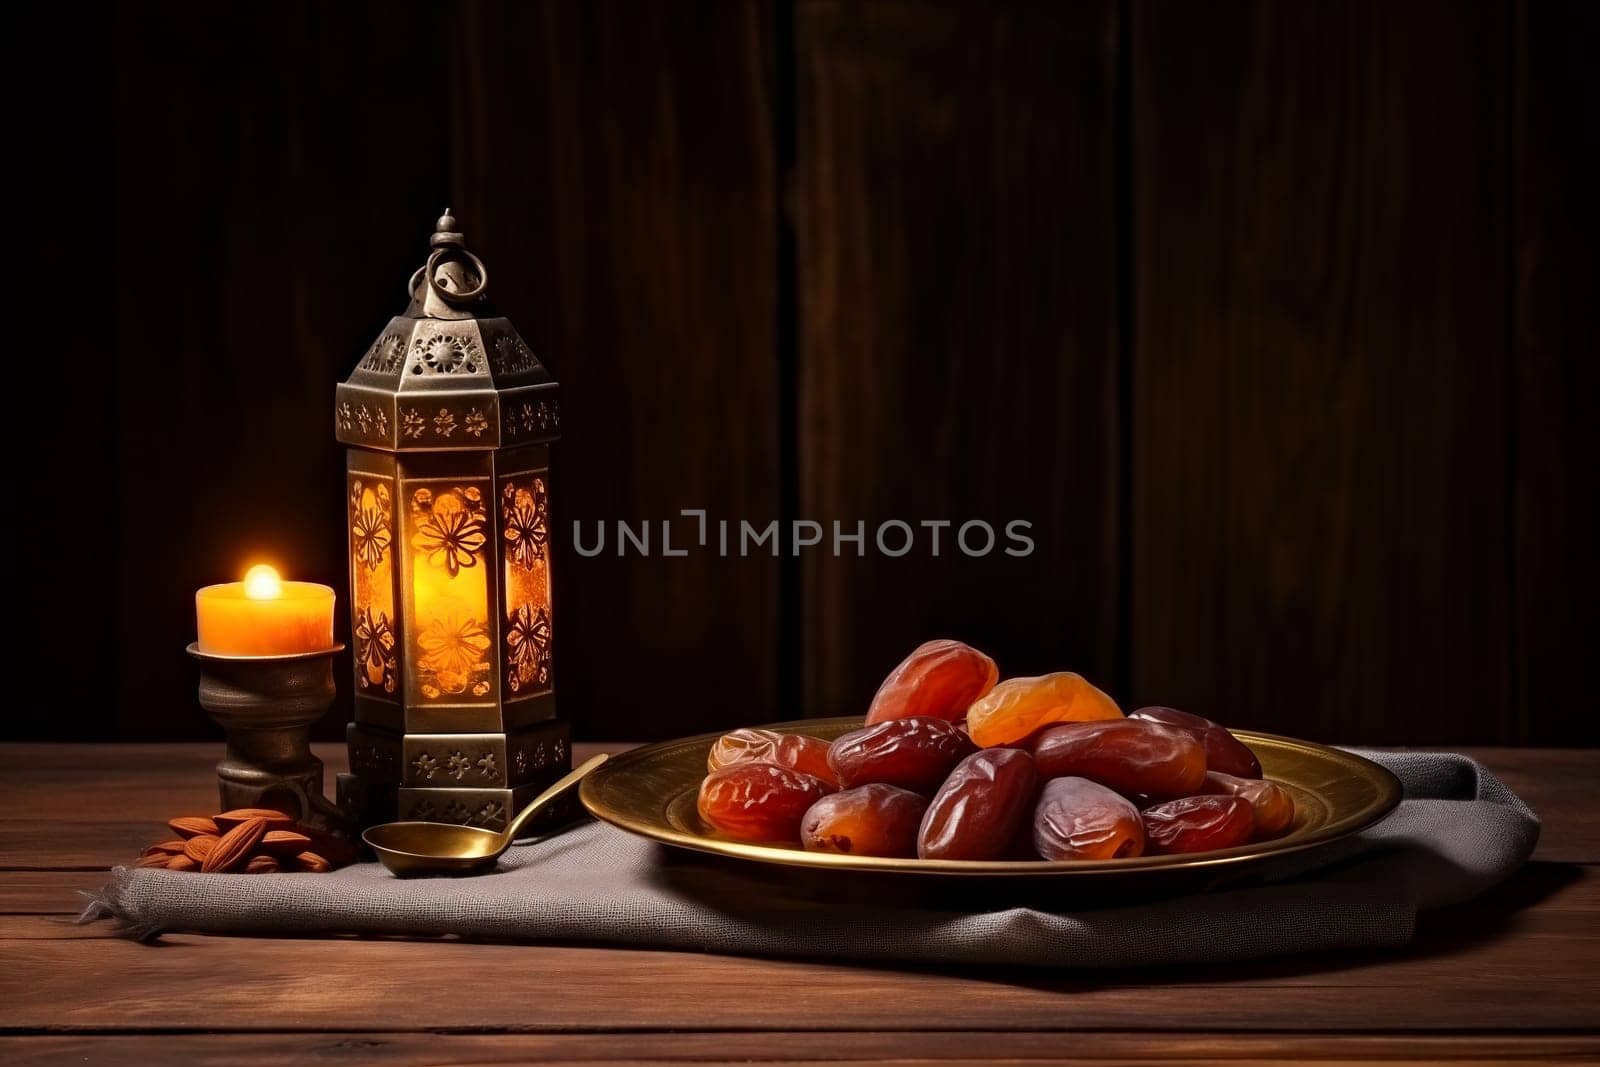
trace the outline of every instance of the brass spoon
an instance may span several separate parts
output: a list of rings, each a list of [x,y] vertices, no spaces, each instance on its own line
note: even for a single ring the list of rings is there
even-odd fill
[[[373,848],[382,864],[397,876],[470,874],[489,869],[510,846],[521,827],[532,817],[606,760],[606,753],[591,758],[546,789],[521,810],[503,832],[498,833],[480,828],[423,821],[394,822],[373,826],[362,833],[363,840]]]

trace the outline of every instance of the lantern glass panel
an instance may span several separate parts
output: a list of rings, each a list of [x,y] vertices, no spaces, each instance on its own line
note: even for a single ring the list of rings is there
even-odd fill
[[[412,612],[408,643],[414,669],[410,672],[408,698],[419,703],[481,705],[495,702],[494,654],[491,624],[490,529],[484,501],[491,483],[487,479],[459,478],[408,479],[403,485],[407,498],[403,508]]]
[[[540,470],[503,476],[500,481],[500,517],[505,556],[505,620],[503,653],[507,701],[548,693],[553,688],[552,663],[553,621],[549,566],[550,528],[548,471]]]
[[[401,650],[395,626],[394,580],[393,481],[359,471],[349,474],[349,514],[353,627],[357,689],[362,695],[397,701]]]

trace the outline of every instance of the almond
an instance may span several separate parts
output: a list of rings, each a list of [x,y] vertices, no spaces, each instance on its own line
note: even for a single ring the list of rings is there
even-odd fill
[[[184,838],[191,838],[202,835],[219,835],[219,829],[216,823],[212,818],[201,816],[184,816],[169,820],[168,825],[173,831]]]
[[[139,868],[167,867],[174,857],[169,854],[157,852],[148,852],[133,865]]]
[[[293,817],[277,810],[262,808],[239,808],[216,815],[213,820],[220,832],[225,832],[251,819],[261,819],[264,823],[275,826],[288,826],[297,822]]]
[[[294,857],[295,864],[301,870],[312,873],[326,873],[332,869],[330,861],[318,853],[311,851],[303,851]]]
[[[293,856],[312,847],[312,839],[308,836],[293,830],[283,829],[270,829],[264,834],[259,847],[262,852],[278,855]]]
[[[186,840],[176,839],[156,844],[148,847],[146,853],[162,852],[170,856],[182,853],[186,846]]]
[[[186,855],[179,855],[171,858],[166,865],[167,869],[178,871],[194,871],[199,869],[200,864]]]
[[[223,873],[243,864],[255,851],[266,831],[268,823],[264,818],[254,817],[246,819],[226,832],[209,851],[204,859],[201,869],[203,873]]]
[[[278,859],[270,855],[264,854],[258,854],[251,857],[242,869],[245,874],[256,874],[275,873],[281,871],[281,865]]]
[[[217,835],[202,835],[188,839],[182,850],[184,855],[197,863],[203,863],[208,855],[220,839]]]

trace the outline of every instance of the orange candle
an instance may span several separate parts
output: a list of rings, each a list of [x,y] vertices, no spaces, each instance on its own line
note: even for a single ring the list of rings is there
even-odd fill
[[[207,586],[195,593],[199,652],[223,656],[272,656],[322,651],[332,648],[335,593],[331,587],[315,583],[282,581],[272,567],[263,564],[249,568],[244,581]]]

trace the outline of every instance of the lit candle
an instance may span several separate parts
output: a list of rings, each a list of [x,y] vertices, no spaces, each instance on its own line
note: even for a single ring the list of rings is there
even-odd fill
[[[305,582],[282,581],[272,567],[262,564],[250,568],[243,581],[207,586],[195,593],[199,652],[224,656],[270,656],[325,651],[333,646],[334,591],[330,586]]]

